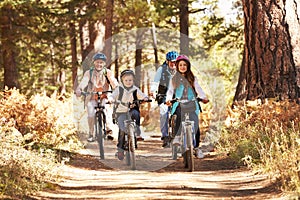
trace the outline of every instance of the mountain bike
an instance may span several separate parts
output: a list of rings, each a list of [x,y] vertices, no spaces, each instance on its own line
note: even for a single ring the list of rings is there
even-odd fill
[[[137,127],[138,128],[135,121],[131,118],[130,109],[135,106],[139,107],[140,104],[144,102],[150,102],[153,100],[134,100],[132,103],[128,102],[129,103],[124,103],[119,101],[113,102],[116,104],[120,104],[120,103],[127,106],[126,119],[124,122],[126,131],[125,132],[124,149],[125,153],[125,157],[126,165],[131,166],[131,169],[134,170],[136,169],[136,157],[135,152],[137,140],[136,142]]]
[[[103,103],[103,99],[101,97],[102,94],[106,94],[111,92],[113,91],[104,91],[100,92],[82,92],[81,94],[85,96],[90,95],[97,95],[97,103],[95,107],[95,131],[96,140],[97,140],[99,148],[100,159],[104,160],[105,159],[104,152],[104,140],[106,136],[106,116],[104,111],[105,107]]]
[[[201,101],[201,99],[199,98],[191,100],[180,100],[176,98],[171,100],[171,103],[179,102],[179,106],[181,107],[181,115],[183,120],[182,123],[181,121],[182,125],[180,136],[181,140],[181,146],[175,145],[172,142],[175,137],[176,134],[174,129],[177,115],[173,115],[170,117],[169,126],[169,136],[171,141],[170,142],[172,146],[172,159],[176,160],[177,158],[177,153],[181,152],[181,153],[183,157],[184,166],[186,169],[187,167],[190,172],[194,171],[194,147],[193,142],[195,137],[194,122],[189,119],[189,113],[194,112],[195,108],[192,106],[188,106],[186,105],[191,105],[197,101]]]

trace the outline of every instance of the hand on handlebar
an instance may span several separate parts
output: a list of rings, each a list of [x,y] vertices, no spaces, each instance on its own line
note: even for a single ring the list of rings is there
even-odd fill
[[[77,97],[80,97],[82,92],[81,93],[81,89],[76,89],[75,93]]]
[[[208,99],[204,99],[201,101],[205,104],[209,102],[209,100]]]
[[[103,99],[107,99],[107,95],[108,94],[104,93],[100,95],[100,98]]]
[[[172,106],[172,102],[169,100],[170,101],[166,101],[165,104],[168,106]]]

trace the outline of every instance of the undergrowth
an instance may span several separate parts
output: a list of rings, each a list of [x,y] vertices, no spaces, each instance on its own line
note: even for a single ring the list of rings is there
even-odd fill
[[[227,121],[227,126],[224,130],[219,143],[220,147],[221,147],[228,152],[230,156],[254,169],[270,174],[270,177],[274,178],[281,183],[282,189],[287,192],[292,192],[300,195],[300,179],[299,175],[300,165],[300,118],[299,120],[300,105],[292,102],[284,101],[286,102],[267,101],[263,105],[256,101],[248,102],[244,105],[237,106],[231,111],[230,116]]]
[[[78,141],[73,121],[72,105],[72,101],[66,98],[61,100],[54,96],[50,97],[40,94],[33,96],[29,99],[25,96],[20,94],[18,90],[6,90],[0,94],[0,148],[1,152],[0,157],[0,196],[9,196],[15,198],[23,198],[42,188],[47,186],[59,177],[59,168],[65,159],[57,157],[59,151],[72,151],[81,148],[81,143]]]

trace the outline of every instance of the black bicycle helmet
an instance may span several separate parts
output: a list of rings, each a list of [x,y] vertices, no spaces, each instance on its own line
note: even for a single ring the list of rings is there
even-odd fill
[[[121,73],[120,78],[122,79],[123,76],[126,75],[130,74],[134,76],[136,75],[134,74],[133,70],[127,69],[125,71],[124,69]]]

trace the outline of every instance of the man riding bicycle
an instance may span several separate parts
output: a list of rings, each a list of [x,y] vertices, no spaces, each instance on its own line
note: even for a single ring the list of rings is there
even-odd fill
[[[160,125],[161,135],[162,133],[161,139],[163,140],[163,144],[162,147],[167,147],[169,143],[168,132],[168,119],[169,121],[168,113],[168,109],[164,103],[165,103],[166,95],[171,77],[173,76],[176,70],[175,62],[178,55],[179,54],[175,51],[171,51],[166,54],[166,61],[158,68],[153,81],[151,85],[150,92],[150,96],[154,96],[154,93],[158,93],[156,95],[156,100],[160,108]]]

